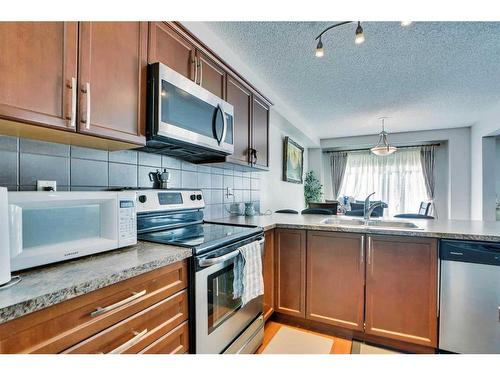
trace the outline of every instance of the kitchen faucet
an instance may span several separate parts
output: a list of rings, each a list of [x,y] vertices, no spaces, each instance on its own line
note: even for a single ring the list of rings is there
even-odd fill
[[[388,207],[386,203],[382,202],[376,202],[371,205],[370,204],[370,197],[376,193],[374,192],[367,196],[364,202],[364,220],[367,221],[369,220],[374,209],[378,207],[386,208]]]

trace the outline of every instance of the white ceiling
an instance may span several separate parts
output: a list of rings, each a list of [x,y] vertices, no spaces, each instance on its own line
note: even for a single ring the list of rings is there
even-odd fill
[[[379,116],[390,116],[385,125],[389,132],[437,129],[467,126],[476,123],[491,109],[500,107],[500,23],[462,22],[417,22],[408,27],[401,27],[399,22],[363,22],[366,40],[364,44],[354,45],[355,23],[332,30],[323,36],[325,56],[319,59],[314,56],[315,38],[323,29],[336,21],[326,22],[206,22],[207,27],[231,49],[261,78],[268,83],[280,100],[300,116],[301,121],[316,131],[319,138],[325,138],[378,133],[380,127]]]

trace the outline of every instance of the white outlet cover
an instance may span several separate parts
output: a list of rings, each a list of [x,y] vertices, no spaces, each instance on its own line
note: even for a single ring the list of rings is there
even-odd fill
[[[37,180],[37,191],[45,191],[45,188],[52,188],[53,191],[57,191],[57,185],[56,181],[44,180]]]

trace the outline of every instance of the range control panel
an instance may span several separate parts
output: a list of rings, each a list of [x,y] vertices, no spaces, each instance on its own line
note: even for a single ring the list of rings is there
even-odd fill
[[[150,190],[136,190],[137,212],[173,211],[175,210],[198,209],[203,209],[205,206],[203,195],[200,190],[157,190],[154,189]]]
[[[119,246],[121,247],[136,244],[137,242],[137,232],[136,209],[136,195],[132,192],[125,193],[118,193],[118,219],[119,241]]]

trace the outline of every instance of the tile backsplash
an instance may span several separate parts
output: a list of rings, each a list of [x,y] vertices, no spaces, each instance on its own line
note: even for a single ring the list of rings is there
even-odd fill
[[[55,180],[59,191],[105,190],[109,188],[126,187],[137,187],[144,188],[153,187],[148,174],[164,167],[170,172],[169,188],[202,188],[206,203],[205,216],[209,219],[221,218],[229,216],[229,204],[239,203],[243,212],[243,202],[254,202],[258,210],[260,203],[260,173],[236,170],[230,165],[219,166],[196,165],[171,157],[146,153],[132,150],[110,152],[80,147],[5,136],[0,136],[0,186],[5,186],[10,190],[36,190],[36,180]],[[233,195],[228,197],[225,193],[228,187],[233,190]]]

